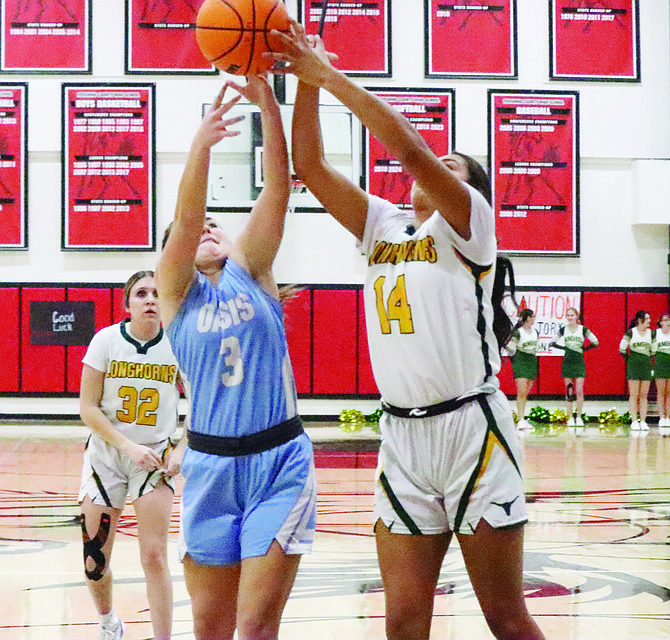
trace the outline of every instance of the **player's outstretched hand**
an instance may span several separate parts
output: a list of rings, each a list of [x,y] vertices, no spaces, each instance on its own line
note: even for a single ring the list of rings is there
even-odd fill
[[[223,117],[240,99],[242,95],[237,95],[230,100],[224,103],[223,100],[226,90],[234,83],[227,82],[223,87],[205,114],[195,137],[195,141],[205,147],[210,148],[224,138],[239,135],[240,132],[236,130],[229,130],[228,127],[237,123],[244,119],[244,115],[225,119]]]
[[[251,102],[259,106],[262,110],[269,106],[277,103],[274,93],[265,76],[248,76],[246,85],[242,86],[234,82],[230,81],[228,85]]]
[[[281,74],[292,73],[302,81],[314,86],[323,86],[327,80],[335,70],[330,61],[337,60],[337,55],[326,51],[322,39],[317,35],[307,35],[302,24],[290,19],[291,33],[287,34],[275,30],[271,33],[282,42],[282,52],[268,52],[263,55],[274,60],[278,65],[272,69],[272,73]]]

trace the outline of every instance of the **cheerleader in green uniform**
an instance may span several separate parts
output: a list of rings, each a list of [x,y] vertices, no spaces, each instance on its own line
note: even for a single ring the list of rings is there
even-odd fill
[[[654,333],[652,344],[653,364],[654,378],[656,383],[657,393],[657,402],[659,413],[659,428],[663,429],[670,426],[670,313],[662,313],[658,322],[658,329]]]
[[[513,373],[517,388],[517,412],[519,429],[530,429],[531,425],[525,418],[525,408],[528,395],[538,372],[538,359],[537,354],[539,334],[533,327],[535,316],[531,309],[525,308],[519,314],[519,318],[509,342],[506,347],[512,361]]]
[[[652,378],[652,332],[649,327],[651,320],[649,313],[643,310],[639,310],[631,322],[629,330],[624,334],[619,346],[619,351],[627,361],[626,376],[628,382],[630,415],[632,420],[631,429],[635,431],[648,430],[648,426],[646,422],[648,402],[647,396]]]
[[[564,350],[561,372],[566,388],[566,399],[569,418],[568,426],[584,426],[582,412],[584,401],[585,366],[584,351],[598,346],[598,339],[590,330],[579,323],[579,312],[574,308],[569,308],[566,312],[567,324],[560,328],[557,338],[550,346]],[[573,414],[573,401],[575,405],[576,412]]]

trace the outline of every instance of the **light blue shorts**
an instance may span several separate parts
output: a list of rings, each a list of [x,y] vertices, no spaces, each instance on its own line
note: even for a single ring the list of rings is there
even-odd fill
[[[235,457],[227,457],[203,453],[187,448],[181,470],[185,482],[182,496],[179,550],[182,561],[187,553],[196,563],[217,566],[239,563],[241,559],[265,555],[273,541],[277,540],[286,554],[301,554],[310,552],[314,537],[316,521],[316,484],[312,444],[307,435],[303,434],[276,448],[257,454]]]

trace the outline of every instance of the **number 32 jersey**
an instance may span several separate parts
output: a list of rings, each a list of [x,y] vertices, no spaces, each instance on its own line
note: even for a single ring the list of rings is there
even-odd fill
[[[97,370],[105,372],[101,410],[116,428],[136,443],[147,445],[160,442],[173,435],[178,423],[178,407],[179,399],[178,380],[179,368],[167,337],[162,328],[154,339],[145,343],[138,342],[128,331],[129,322],[125,320],[120,323],[102,329],[95,334],[83,359],[84,363]]]
[[[498,387],[497,374],[500,368],[500,357],[492,326],[493,314],[491,300],[496,258],[495,223],[492,210],[481,194],[467,185],[471,201],[471,238],[466,241],[436,212],[420,226],[414,216],[375,196],[370,196],[365,231],[361,245],[368,262],[365,286],[365,309],[369,347],[375,379],[385,402],[401,407],[425,406],[479,392],[494,392]]]

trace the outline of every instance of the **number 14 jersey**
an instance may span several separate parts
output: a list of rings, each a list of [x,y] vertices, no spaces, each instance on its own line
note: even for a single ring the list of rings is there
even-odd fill
[[[491,393],[498,388],[497,374],[500,368],[500,357],[492,326],[493,314],[491,300],[496,258],[495,224],[492,210],[481,194],[467,185],[471,201],[471,238],[467,241],[460,237],[437,211],[420,226],[414,216],[375,196],[369,196],[368,213],[362,247],[368,262],[365,286],[365,306],[368,340],[373,370],[378,387],[385,401],[402,408],[424,406],[482,391]]]

